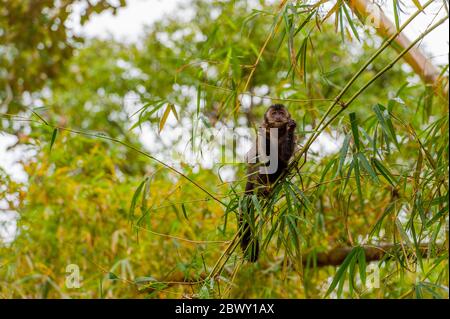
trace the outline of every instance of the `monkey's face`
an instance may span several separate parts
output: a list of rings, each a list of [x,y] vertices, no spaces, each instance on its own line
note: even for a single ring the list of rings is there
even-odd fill
[[[269,108],[265,115],[265,122],[268,127],[275,128],[279,128],[284,126],[288,123],[290,119],[290,115],[283,105],[274,105],[270,107]]]

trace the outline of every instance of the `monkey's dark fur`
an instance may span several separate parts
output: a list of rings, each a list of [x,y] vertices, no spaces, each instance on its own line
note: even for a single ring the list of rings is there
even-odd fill
[[[265,136],[266,154],[269,155],[270,143],[278,143],[278,163],[276,171],[271,174],[267,174],[259,172],[261,165],[269,166],[270,162],[265,164],[257,163],[253,164],[249,164],[248,171],[248,178],[245,193],[247,195],[255,194],[260,197],[267,197],[270,193],[270,189],[273,184],[286,169],[289,161],[294,152],[295,146],[295,133],[296,123],[291,117],[284,105],[278,104],[274,104],[268,108],[264,116],[264,122],[261,127],[265,129]],[[257,238],[254,238],[249,225],[244,219],[243,212],[240,212],[239,223],[239,227],[243,226],[241,236],[241,247],[250,262],[256,262],[259,255],[259,243]],[[270,140],[270,128],[278,128],[278,141]],[[257,158],[259,156],[258,151],[256,151]]]

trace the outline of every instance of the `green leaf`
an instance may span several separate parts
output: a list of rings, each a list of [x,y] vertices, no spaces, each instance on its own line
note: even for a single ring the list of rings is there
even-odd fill
[[[352,295],[353,291],[353,286],[355,275],[355,271],[359,253],[359,247],[357,247],[358,251],[355,254],[355,258],[352,258],[352,259],[349,265],[349,272],[348,270],[349,278],[349,294]],[[338,295],[340,296],[340,292]],[[343,282],[342,285],[343,287]]]
[[[109,272],[108,275],[108,279],[113,280],[118,280],[119,278],[117,275],[111,272]]]
[[[130,205],[129,212],[129,217],[130,221],[132,221],[134,217],[134,213],[136,206],[137,201],[140,194],[143,188],[143,187],[147,180],[147,178],[145,178],[139,185],[136,190],[134,194]]]
[[[393,0],[393,7],[394,15],[396,30],[398,31],[400,27],[399,16],[398,12],[399,10],[399,5],[398,0]]]
[[[312,212],[313,211],[311,207],[312,203],[311,202],[308,198],[303,191],[301,191],[299,187],[295,184],[294,183],[290,183],[291,187],[295,190],[296,194],[299,194],[302,200],[303,206],[310,212]]]
[[[342,7],[346,16],[348,22],[351,28],[353,33],[359,42],[360,42],[360,39],[358,33],[351,17],[347,9],[345,4],[343,4]]]
[[[146,122],[146,121],[150,120],[151,116],[163,106],[165,102],[164,100],[161,100],[157,101],[150,101],[145,104],[141,109],[139,115],[138,121],[137,121],[131,126],[129,130],[132,130],[137,127],[141,127],[142,123]],[[151,110],[147,112],[148,107],[153,105],[154,103],[154,106]]]
[[[50,153],[51,151],[53,146],[56,139],[57,134],[58,130],[57,128],[54,128],[51,139],[50,146]]]
[[[390,203],[386,208],[383,213],[381,217],[377,220],[376,224],[375,224],[369,233],[369,237],[372,237],[375,233],[379,233],[380,230],[384,219],[389,215],[394,212],[395,204],[396,203]]]
[[[341,38],[344,43],[345,41],[345,30],[343,16],[344,16],[343,9],[344,5],[340,5],[339,8],[339,22]]]
[[[420,174],[422,171],[423,159],[423,155],[421,150],[419,148],[419,153],[418,157],[414,174],[414,183],[413,181],[414,190],[417,190],[419,187],[421,183],[420,182]]]
[[[187,215],[186,208],[184,203],[182,203],[181,206],[183,214],[186,220],[189,220]]]
[[[285,195],[287,206],[289,213],[292,213],[292,209],[293,207],[291,202],[291,198],[289,190],[286,184],[283,184],[283,188],[285,189]]]
[[[361,281],[364,285],[366,282],[366,262],[365,251],[363,247],[360,247],[358,255],[358,264]]]
[[[332,282],[325,295],[326,298],[333,290],[334,290],[338,283],[342,281],[342,282],[345,281],[345,277],[347,269],[350,263],[353,259],[355,255],[358,250],[354,248],[347,256],[339,267],[334,277]]]
[[[373,109],[380,124],[384,133],[392,139],[396,146],[398,150],[399,149],[399,145],[396,136],[392,123],[389,116],[385,116],[381,113],[387,111],[386,108],[380,104],[376,104],[373,108]]]
[[[36,112],[33,110],[31,110],[32,113],[41,120],[44,124],[49,125],[47,121]]]
[[[201,100],[201,96],[202,90],[201,92],[201,87],[200,83],[197,87],[197,103],[196,101],[197,111],[196,109],[197,116],[198,116],[200,112]]]
[[[380,173],[392,186],[396,187],[397,183],[397,181],[396,179],[391,173],[380,161],[375,158],[372,158],[371,161],[375,167]]]
[[[378,183],[380,182],[378,177],[372,167],[363,153],[358,153],[357,155],[359,159],[359,161],[364,169],[371,177],[376,183]]]
[[[341,173],[343,165],[345,161],[348,151],[350,138],[350,134],[346,134],[340,153],[340,159],[338,168],[338,172]]]
[[[303,40],[300,48],[299,51],[300,56],[297,57],[300,58],[300,71],[305,85],[307,84],[306,77],[306,71],[307,51],[307,46],[309,38],[310,37],[305,37],[305,39]]]
[[[251,198],[254,205],[258,213],[261,214],[261,210],[262,211],[260,203],[256,195],[252,195]]]
[[[395,224],[397,229],[401,236],[402,240],[406,243],[408,247],[412,248],[413,246],[413,245],[410,240],[401,223],[399,219],[397,217],[395,220]]]
[[[299,26],[294,33],[294,36],[296,36],[304,27],[311,19],[316,12],[316,10],[312,10],[311,12]]]
[[[358,151],[359,151],[360,147],[359,133],[358,130],[357,121],[355,112],[353,112],[349,114],[351,126],[353,136],[355,145]]]
[[[426,226],[429,227],[448,213],[449,207],[447,206],[445,206],[435,215],[427,222]]]
[[[354,156],[353,160],[355,172],[355,178],[358,192],[358,196],[360,203],[360,209],[362,209],[364,204],[363,200],[363,196],[362,191],[360,174],[359,165],[359,161],[357,156]]]

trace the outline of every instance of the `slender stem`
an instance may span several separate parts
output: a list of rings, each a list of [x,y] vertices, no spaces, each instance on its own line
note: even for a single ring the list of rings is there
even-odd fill
[[[41,118],[41,121],[35,121],[31,119],[28,121],[38,123],[45,126],[55,129],[85,136],[99,138],[115,142],[120,144],[140,154],[153,160],[184,178],[208,195],[210,197],[225,207],[228,205],[222,201],[212,194],[202,186],[192,179],[180,171],[173,167],[167,164],[153,156],[143,151],[138,148],[123,141],[106,135],[86,132],[65,127],[58,126],[50,124]],[[13,115],[7,114],[8,117],[16,117]]]
[[[310,140],[314,141],[329,124],[347,107],[348,107],[351,102],[368,87],[379,77],[392,67],[395,63],[399,61],[404,54],[419,41],[438,26],[447,20],[448,16],[439,21],[430,28],[420,35],[416,40],[412,42],[410,46],[402,51],[389,65],[384,68],[367,83],[358,91],[358,95],[354,95],[350,101],[343,105],[342,109],[323,125],[323,127],[317,130],[317,134],[312,136]],[[219,259],[216,264],[211,274],[214,274],[222,258],[226,256],[228,250],[232,249],[234,244],[234,250],[236,247],[236,240],[239,236],[238,237],[239,231],[233,238],[226,250]],[[306,151],[311,143],[305,145],[301,151],[299,156],[295,159],[288,169],[289,172],[293,167],[297,165],[297,162]],[[281,175],[275,183],[279,183],[285,175]],[[267,205],[268,201],[265,201],[262,208],[263,210]],[[337,99],[334,104],[336,106]],[[263,226],[266,221],[263,221]],[[258,230],[261,231],[261,228]],[[409,19],[409,23],[411,19]],[[228,258],[224,261],[228,260]],[[429,3],[425,4],[428,5]]]
[[[409,17],[407,21],[386,41],[383,44],[363,65],[352,77],[341,91],[336,97],[333,102],[322,117],[319,123],[316,127],[318,132],[313,134],[308,140],[297,157],[298,160],[307,150],[312,143],[318,136],[323,130],[320,130],[320,126],[325,122],[326,118],[355,81],[377,57],[381,54],[410,23],[427,7],[435,0],[430,0],[421,7],[423,8],[418,10]]]
[[[435,24],[425,31],[396,57],[396,58],[385,67],[381,70],[370,80],[355,93],[345,104],[344,109],[350,104],[369,86],[375,81],[383,74],[391,68],[396,63],[412,48],[428,34],[447,20],[449,16],[447,16],[442,19],[435,23]]]
[[[418,37],[406,48],[391,62],[381,70],[371,79],[364,85],[344,104],[341,109],[328,120],[325,124],[323,128],[319,130],[318,135],[339,115],[346,109],[347,109],[350,104],[365,90],[372,84],[382,75],[390,69],[396,63],[413,47],[428,34],[447,20],[448,15],[437,22],[435,24],[425,31]]]

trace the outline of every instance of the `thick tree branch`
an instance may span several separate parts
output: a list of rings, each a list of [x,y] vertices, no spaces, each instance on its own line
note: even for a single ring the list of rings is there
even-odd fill
[[[341,264],[354,248],[352,247],[337,247],[325,252],[320,252],[315,255],[316,261],[315,263],[317,267],[332,266],[339,266]],[[384,258],[389,258],[394,256],[399,253],[404,254],[400,244],[384,244],[386,245],[374,246],[363,246],[366,258],[366,262],[378,261]],[[174,285],[194,285],[203,284],[208,277],[207,273],[203,272],[195,277],[191,277],[181,272],[176,272],[168,278],[158,283],[165,285],[164,289]],[[419,249],[421,257],[425,258],[430,255],[429,246],[426,242],[425,244],[420,245]],[[302,261],[305,267],[309,262],[309,266],[313,267],[313,255],[304,254],[302,258]],[[147,287],[141,290],[141,292],[146,293],[154,291],[155,287]],[[444,247],[439,247],[438,250],[447,248]]]
[[[347,3],[352,10],[359,18],[364,23],[372,24],[380,36],[387,39],[397,32],[396,28],[390,20],[378,6],[367,0],[348,0]],[[426,83],[437,85],[440,79],[440,73],[439,71],[418,47],[413,47],[403,58],[421,78]],[[392,47],[399,52],[400,52],[409,46],[411,42],[405,35],[403,32],[396,37],[394,41],[396,45]],[[445,89],[448,93],[448,83]]]
[[[317,253],[316,258],[318,267],[327,266],[336,266],[340,265],[352,250],[352,247],[338,247],[329,251]],[[393,256],[401,247],[400,245],[388,244],[378,246],[364,246],[363,248],[365,252],[366,260],[368,262],[381,260],[383,258],[390,255]],[[419,249],[422,257],[428,257],[429,251],[428,244],[422,244]],[[303,263],[306,264],[307,262],[308,256],[303,256]]]

